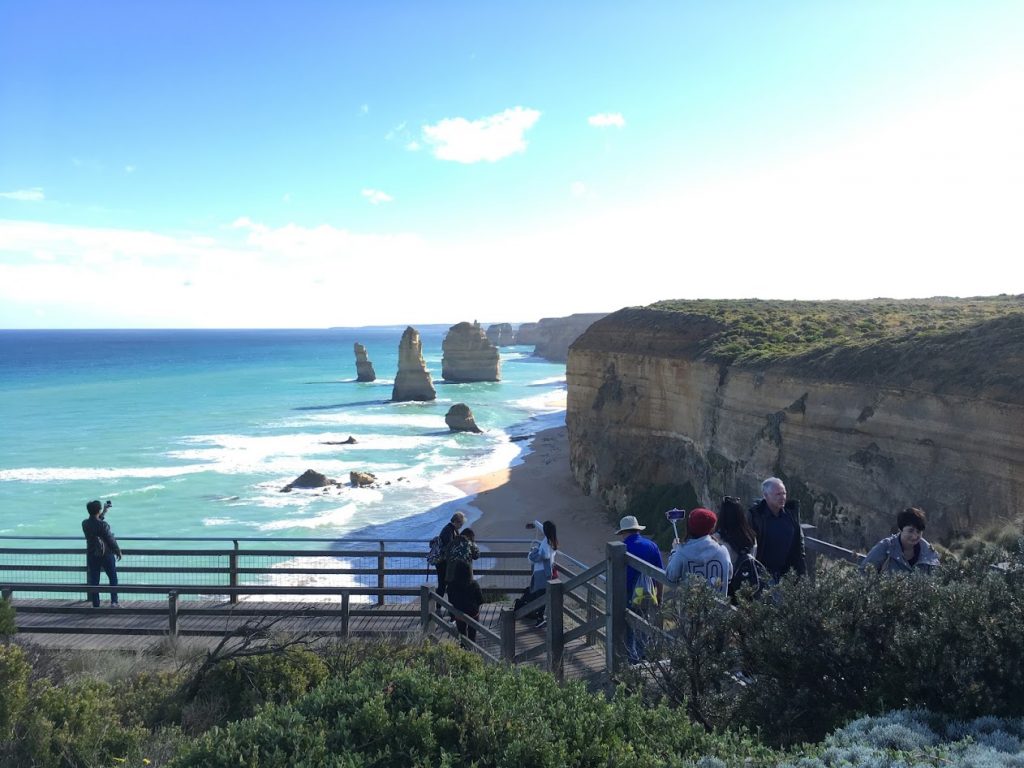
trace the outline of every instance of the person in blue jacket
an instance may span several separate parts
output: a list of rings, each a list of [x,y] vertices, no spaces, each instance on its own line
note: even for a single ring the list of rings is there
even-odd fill
[[[658,568],[663,568],[663,559],[660,549],[652,540],[641,535],[646,526],[640,524],[635,516],[628,515],[621,518],[617,534],[621,536],[628,553]],[[634,631],[627,622],[626,629],[626,646],[628,658],[631,664],[636,664],[643,660],[646,646],[646,637]],[[641,581],[642,573],[627,565],[626,574],[626,598],[628,606],[635,606],[634,596]],[[660,602],[662,587],[661,582],[653,585],[653,597]]]

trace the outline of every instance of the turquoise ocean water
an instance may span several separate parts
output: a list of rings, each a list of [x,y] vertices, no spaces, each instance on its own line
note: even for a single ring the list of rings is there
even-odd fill
[[[24,536],[79,535],[88,499],[112,499],[109,521],[117,536],[188,537],[430,537],[465,497],[451,482],[515,464],[530,442],[510,439],[564,423],[565,366],[532,357],[529,347],[502,348],[502,382],[447,385],[440,380],[441,345],[447,326],[418,327],[439,398],[433,403],[389,403],[402,328],[303,330],[206,330],[0,331],[0,534]],[[349,470],[370,471],[382,482],[379,488],[279,492],[307,468],[347,482]],[[469,405],[484,435],[450,433],[443,420],[447,409],[458,401]],[[364,343],[379,378],[373,383],[356,383],[353,342]],[[359,442],[353,446],[324,445],[351,436]]]

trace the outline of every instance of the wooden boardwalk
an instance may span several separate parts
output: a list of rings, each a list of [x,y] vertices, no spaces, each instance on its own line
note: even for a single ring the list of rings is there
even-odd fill
[[[273,631],[290,634],[308,634],[324,637],[393,637],[417,643],[423,636],[419,602],[377,604],[352,604],[346,624],[337,602],[292,602],[247,600],[232,606],[223,601],[197,600],[180,603],[177,619],[178,641],[193,649],[213,648],[226,634],[236,634],[247,624],[274,619]],[[86,601],[74,600],[14,598],[19,637],[42,647],[71,650],[147,652],[166,642],[169,635],[167,601],[125,600],[120,608],[94,608]],[[567,643],[563,656],[564,677],[598,687],[604,683],[605,659],[602,644],[587,645],[583,639]],[[516,653],[528,653],[545,645],[545,631],[521,621],[516,628]],[[496,630],[500,611],[511,607],[507,601],[482,605],[480,623]],[[455,624],[432,621],[429,633],[435,639],[444,639]],[[481,647],[495,658],[501,655],[498,644],[480,636]],[[545,666],[546,655],[541,651],[527,663]]]

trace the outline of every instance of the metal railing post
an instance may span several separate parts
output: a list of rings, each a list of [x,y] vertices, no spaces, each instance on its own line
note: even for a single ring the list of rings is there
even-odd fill
[[[379,589],[383,590],[385,586],[385,543],[382,539],[379,543],[380,550],[378,555],[377,576],[377,585]],[[384,605],[384,594],[382,590],[377,597],[377,605]]]
[[[169,635],[173,638],[178,636],[178,594],[175,590],[168,591],[168,609]]]
[[[563,625],[564,621],[563,606],[563,585],[561,581],[552,580],[547,583],[546,598],[546,615],[547,619],[546,638],[548,670],[560,681],[564,678],[563,658],[564,644]]]
[[[610,675],[616,673],[622,668],[626,639],[626,621],[625,617],[626,601],[626,567],[625,563],[626,547],[623,542],[609,542],[606,546],[606,607],[607,613],[606,636],[606,668]]]
[[[234,551],[229,557],[229,586],[234,587],[238,587],[238,560],[239,544],[238,540],[233,540],[234,547]],[[238,593],[232,593],[229,597],[229,602],[235,605],[238,601]]]
[[[499,618],[499,627],[501,642],[501,658],[510,663],[514,663],[515,653],[515,634],[516,630],[515,619],[515,614],[512,609],[504,608],[500,611]]]
[[[346,591],[341,594],[341,612],[339,634],[343,638],[348,637],[349,633],[350,609],[350,593]]]

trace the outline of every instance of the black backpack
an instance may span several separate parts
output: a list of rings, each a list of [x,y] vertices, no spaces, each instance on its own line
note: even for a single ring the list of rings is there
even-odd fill
[[[429,543],[429,550],[426,559],[428,565],[435,566],[441,561],[442,557],[440,538],[439,536],[434,536]]]
[[[756,597],[769,584],[770,578],[766,567],[758,561],[748,552],[744,552],[738,557],[734,573],[728,588],[728,595],[731,597],[743,587],[748,586],[752,587]]]

